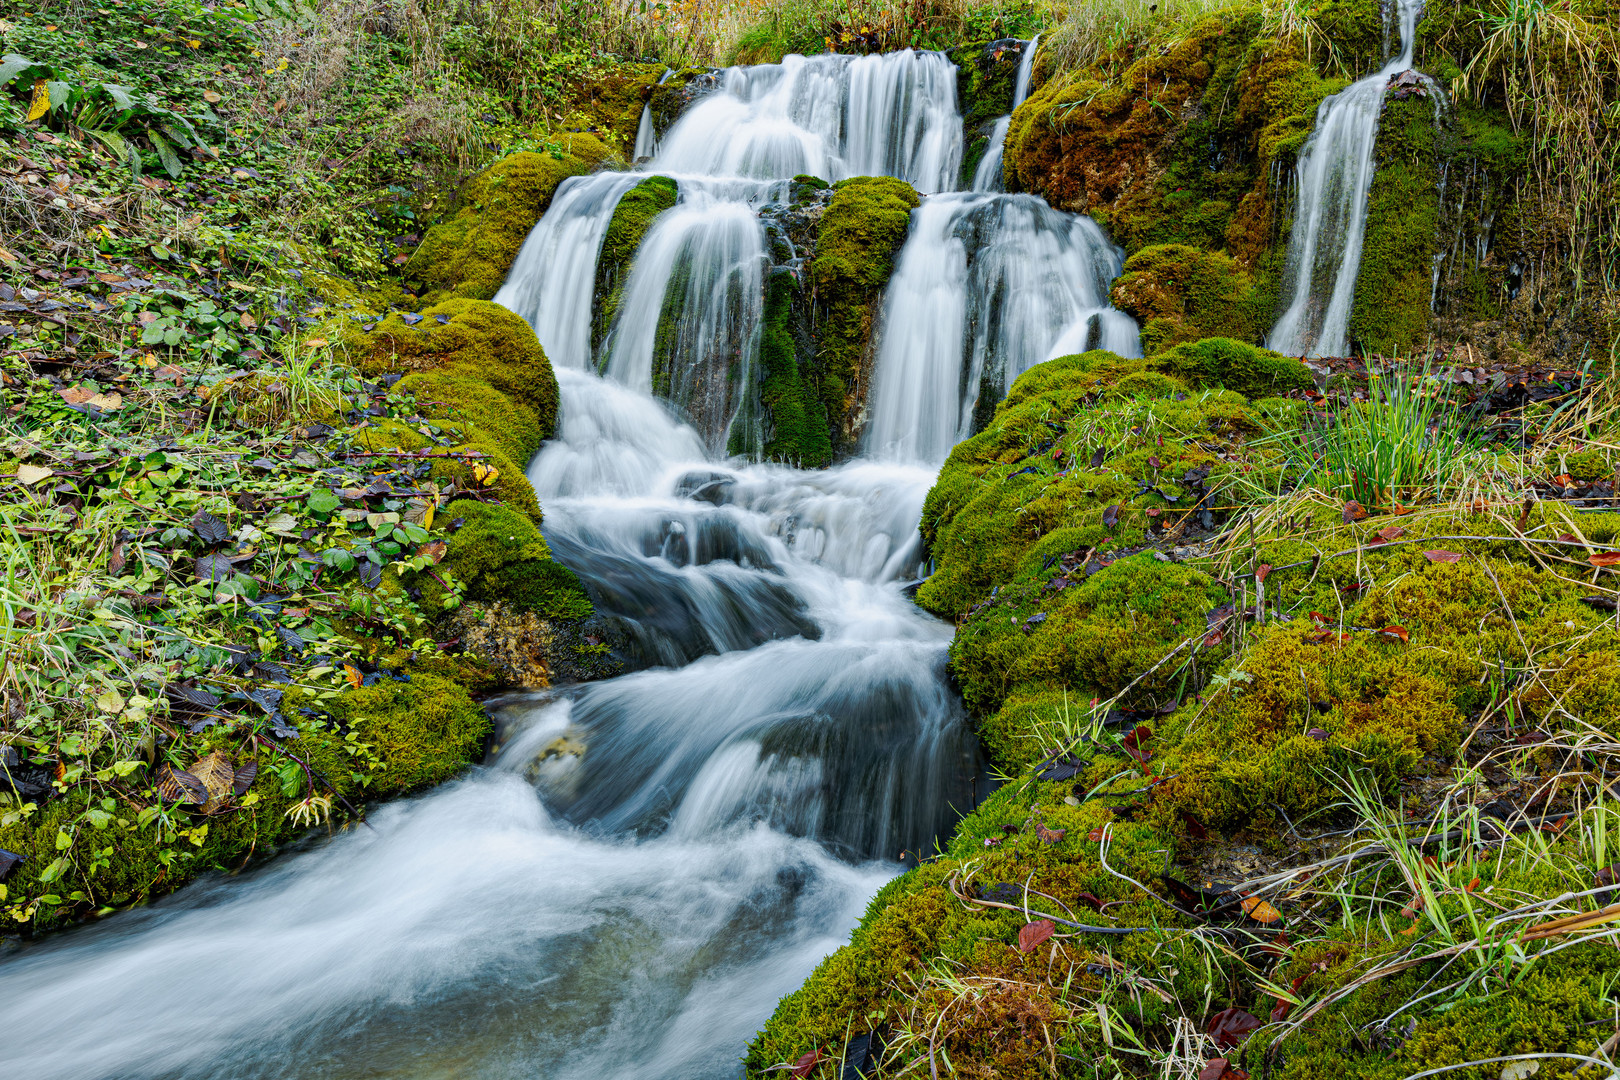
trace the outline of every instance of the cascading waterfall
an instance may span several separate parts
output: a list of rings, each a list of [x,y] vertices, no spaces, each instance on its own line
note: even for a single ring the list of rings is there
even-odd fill
[[[1322,102],[1317,112],[1316,126],[1303,147],[1296,166],[1296,211],[1289,241],[1283,290],[1290,302],[1268,336],[1268,347],[1288,355],[1331,356],[1344,354],[1362,250],[1373,167],[1373,154],[1385,90],[1392,76],[1411,68],[1417,19],[1422,9],[1422,0],[1395,0],[1401,52],[1381,69]]]
[[[487,767],[424,797],[381,808],[371,823],[238,878],[204,881],[162,902],[59,937],[0,962],[0,1027],[8,1069],[40,1080],[413,1077],[651,1078],[735,1075],[737,1054],[776,1001],[844,939],[876,889],[978,797],[979,756],[944,674],[951,628],[919,612],[901,590],[924,570],[916,524],[940,460],[969,424],[975,396],[1071,344],[1136,351],[1134,324],[1105,303],[1120,258],[1094,224],[1020,195],[938,195],[923,202],[884,313],[871,455],[819,473],[723,458],[720,439],[746,417],[765,248],[758,212],[795,172],[900,174],[926,190],[948,189],[961,160],[952,68],[937,53],[791,59],[775,68],[734,69],[668,132],[653,168],[678,177],[680,200],[646,232],[606,342],[591,354],[591,289],[606,226],[620,198],[643,174],[606,173],[564,182],[497,298],[530,321],[554,362],[561,392],[559,432],[529,466],[554,554],[586,581],[632,672],[611,680],[514,697],[496,711],[501,735]],[[922,323],[911,296],[928,297],[939,326]],[[926,327],[940,349],[929,355],[911,340]],[[902,440],[909,414],[927,435]]]
[[[907,51],[857,57],[834,54],[786,57],[782,64],[727,69],[721,76],[721,88],[696,102],[664,136],[656,162],[658,169],[679,174],[785,179],[807,173],[831,180],[862,175],[900,176],[923,193],[952,190],[961,159],[960,117],[957,111],[955,68],[941,53]]]
[[[1011,115],[1027,98],[1040,37],[1039,33],[1025,44],[1017,73],[1010,113],[996,120],[986,151],[975,170],[971,190],[977,192],[998,192],[1004,190],[1002,163],[1006,137],[1010,127]]]
[[[984,394],[998,401],[1014,378],[1036,363],[1060,355],[1102,347],[1126,356],[1141,355],[1135,322],[1108,304],[1109,283],[1120,273],[1122,256],[1091,219],[1054,211],[1035,196],[960,194],[929,198],[917,211],[885,300],[867,443],[871,453],[886,460],[941,461],[953,445],[970,434]]]

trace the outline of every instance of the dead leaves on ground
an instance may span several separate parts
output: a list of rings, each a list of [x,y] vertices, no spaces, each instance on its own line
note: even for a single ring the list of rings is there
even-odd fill
[[[254,759],[237,768],[223,752],[217,750],[195,762],[188,770],[178,770],[166,762],[157,769],[155,791],[165,801],[195,807],[204,815],[212,815],[227,809],[251,787],[257,775],[258,767]]]

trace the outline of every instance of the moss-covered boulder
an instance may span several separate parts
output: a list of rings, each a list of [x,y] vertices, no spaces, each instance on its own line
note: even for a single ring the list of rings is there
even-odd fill
[[[810,276],[819,315],[816,358],[820,377],[819,396],[833,424],[840,447],[853,439],[853,425],[863,402],[881,297],[907,233],[911,212],[920,204],[918,193],[904,181],[887,177],[859,177],[838,182],[821,222],[821,228]]]
[[[422,283],[429,301],[452,296],[485,299],[495,296],[526,237],[549,205],[556,188],[566,177],[588,173],[609,155],[609,148],[589,134],[565,135],[567,152],[561,156],[523,151],[506,156],[464,185],[446,219],[432,226],[401,272],[407,281]]]
[[[808,365],[801,365],[790,325],[800,287],[799,277],[793,270],[778,268],[767,280],[759,351],[763,377],[759,391],[766,426],[763,450],[765,458],[809,468],[821,467],[831,463],[833,451],[825,401],[819,393],[814,370]]]
[[[462,522],[451,537],[443,564],[466,585],[469,599],[503,602],[520,611],[533,611],[550,618],[575,619],[588,617],[593,609],[576,575],[552,559],[544,538],[530,518],[507,507],[470,500],[456,500],[441,512]]]
[[[1244,341],[1258,340],[1262,313],[1255,308],[1253,280],[1241,264],[1223,252],[1211,252],[1180,244],[1151,245],[1129,257],[1111,289],[1112,304],[1138,321],[1143,350],[1149,357],[1182,343],[1216,336]]]
[[[1226,338],[1210,338],[1175,346],[1152,361],[1154,367],[1198,386],[1219,386],[1253,398],[1279,396],[1292,391],[1313,389],[1315,383],[1309,369],[1300,361],[1247,343]]]

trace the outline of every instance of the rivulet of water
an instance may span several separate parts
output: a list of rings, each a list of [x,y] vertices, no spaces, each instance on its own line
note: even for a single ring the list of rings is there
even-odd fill
[[[1003,173],[1003,159],[1006,137],[1010,127],[1011,113],[997,119],[985,153],[976,168],[971,188],[974,192],[996,192],[1004,190]],[[1016,76],[1011,111],[1015,111],[1027,99],[1040,38],[1039,33],[1025,44]]]
[[[1373,168],[1373,154],[1385,90],[1392,75],[1411,69],[1417,19],[1422,9],[1422,0],[1395,0],[1401,51],[1381,69],[1322,102],[1317,112],[1316,125],[1301,151],[1296,166],[1296,211],[1289,241],[1282,293],[1290,300],[1268,337],[1268,347],[1288,355],[1335,356],[1344,354],[1362,251]]]

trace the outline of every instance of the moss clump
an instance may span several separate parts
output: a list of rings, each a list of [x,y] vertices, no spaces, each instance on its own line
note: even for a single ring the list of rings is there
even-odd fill
[[[768,279],[760,345],[760,361],[764,375],[759,393],[767,424],[764,452],[766,459],[794,463],[802,467],[822,467],[832,462],[832,447],[824,403],[819,395],[813,370],[799,366],[793,336],[788,326],[798,282],[795,272],[778,268]]]
[[[1434,259],[1440,240],[1440,143],[1433,101],[1416,95],[1402,98],[1387,93],[1374,152],[1375,174],[1369,193],[1362,257],[1356,280],[1349,335],[1360,351],[1393,355],[1410,353],[1427,342],[1432,318]]]
[[[533,410],[516,405],[511,399],[481,379],[438,371],[412,373],[395,385],[398,392],[411,394],[415,398],[420,416],[455,421],[462,432],[476,431],[487,436],[505,457],[513,463],[526,463],[537,453],[546,434]]]
[[[551,559],[547,544],[531,519],[508,508],[470,500],[457,500],[440,512],[463,522],[451,537],[443,563],[467,586],[468,597],[474,600],[503,601],[517,611],[533,611],[552,618],[572,619],[588,617],[593,610],[575,574]]]
[[[677,182],[668,177],[652,176],[638,184],[621,198],[610,220],[598,258],[592,333],[592,350],[600,346],[612,325],[622,298],[622,289],[629,274],[631,262],[654,218],[675,205],[678,194]]]
[[[587,173],[609,155],[608,148],[590,134],[567,135],[567,153],[560,157],[526,151],[508,155],[464,184],[447,219],[433,226],[403,268],[404,278],[425,285],[429,301],[453,296],[488,299],[495,295],[531,229],[548,206],[556,187],[567,177]]]
[[[1296,390],[1312,389],[1315,384],[1309,369],[1300,361],[1246,343],[1225,338],[1211,338],[1176,346],[1155,359],[1154,366],[1182,378],[1195,385],[1224,387],[1252,398],[1273,396]]]
[[[859,177],[838,182],[825,213],[810,274],[818,311],[817,366],[821,369],[818,395],[841,441],[848,441],[848,424],[860,403],[879,302],[908,229],[911,212],[920,204],[917,192],[904,181],[886,177]]]
[[[490,726],[487,715],[459,684],[430,674],[419,674],[406,681],[382,681],[373,686],[347,691],[320,707],[343,726],[355,730],[383,763],[371,776],[371,787],[377,791],[404,792],[440,783],[456,773],[477,755]]]
[[[503,433],[500,438],[520,443],[519,430],[537,429],[543,439],[554,431],[558,394],[555,376],[534,332],[521,317],[498,305],[484,300],[451,299],[423,310],[420,321],[412,326],[396,315],[386,320],[364,339],[360,368],[371,375],[393,372],[430,372],[482,381],[504,396],[520,415],[499,421],[511,425],[512,431]],[[498,407],[493,399],[484,398],[479,406],[492,420]]]
[[[1214,337],[1253,340],[1259,335],[1258,317],[1253,304],[1253,282],[1248,273],[1231,256],[1178,244],[1150,246],[1129,257],[1111,289],[1112,304],[1138,320],[1144,350],[1150,357],[1178,344]]]
[[[1096,547],[1126,548],[1180,518],[1228,466],[1203,446],[1238,443],[1260,427],[1255,415],[1238,395],[1217,391],[1194,393],[1180,379],[1144,370],[1146,363],[1099,351],[1037,364],[1016,381],[986,430],[956,446],[925,501],[920,527],[937,569],[916,595],[920,605],[945,618],[960,618],[999,584],[1019,580],[1038,588],[1045,582],[1043,560]],[[1117,515],[1111,527],[1105,519],[1112,505]],[[1090,464],[1099,450],[1104,460]]]
[[[1024,43],[1016,39],[1000,38],[962,45],[946,53],[957,67],[957,90],[958,108],[963,120],[964,151],[960,175],[963,188],[969,185],[988,146],[989,134],[998,118],[1012,112],[1014,94]]]
[[[403,421],[388,417],[373,420],[355,434],[355,441],[365,449],[370,451],[393,450],[414,451],[434,444],[431,438]]]

